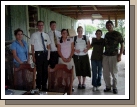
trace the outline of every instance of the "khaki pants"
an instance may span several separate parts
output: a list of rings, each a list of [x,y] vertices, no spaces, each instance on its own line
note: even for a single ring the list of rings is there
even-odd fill
[[[113,89],[117,89],[116,84],[117,86],[118,72],[118,67],[117,56],[107,56],[103,55],[103,63],[102,61],[103,69],[103,75],[106,86],[106,88],[110,88],[113,87]],[[113,85],[111,85],[111,77],[112,76],[113,81]],[[111,74],[111,76],[109,75]]]

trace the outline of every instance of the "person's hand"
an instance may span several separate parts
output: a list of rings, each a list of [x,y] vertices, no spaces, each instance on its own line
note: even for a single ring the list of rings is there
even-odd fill
[[[34,64],[36,61],[34,57],[33,60]]]
[[[118,53],[117,62],[120,62],[121,60],[121,55],[119,54]]]
[[[75,50],[75,52],[80,53],[80,50]]]
[[[71,60],[70,56],[67,60],[67,62],[70,62]]]
[[[18,63],[21,64],[23,64],[23,62]]]
[[[62,60],[65,62],[67,62],[67,59],[63,57],[62,56]]]
[[[85,54],[88,50],[89,49],[84,49],[83,51]]]

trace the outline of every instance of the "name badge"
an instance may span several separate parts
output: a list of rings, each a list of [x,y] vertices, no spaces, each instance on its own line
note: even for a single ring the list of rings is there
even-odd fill
[[[70,41],[70,39],[67,39],[67,41]]]

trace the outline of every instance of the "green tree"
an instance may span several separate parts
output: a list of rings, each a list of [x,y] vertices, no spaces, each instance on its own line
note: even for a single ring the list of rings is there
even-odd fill
[[[125,20],[118,20],[117,24],[118,22],[118,26],[116,28],[115,25],[115,20],[112,20],[112,21],[114,25],[114,30],[118,31],[123,35],[121,36],[125,37]],[[98,29],[101,29],[104,34],[107,32],[108,32],[105,25],[106,25],[106,21],[108,20],[102,20],[100,24],[98,24]]]
[[[88,34],[92,34],[94,30],[95,32],[96,28],[96,27],[90,25],[86,25],[85,27],[85,31],[86,35]]]

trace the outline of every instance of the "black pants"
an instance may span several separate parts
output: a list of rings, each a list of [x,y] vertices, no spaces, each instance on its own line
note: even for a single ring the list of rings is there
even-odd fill
[[[50,53],[50,57],[49,64],[51,68],[54,68],[57,63],[58,65],[59,56],[57,51],[52,52]]]
[[[41,51],[42,52],[36,51],[35,52],[36,66],[37,74],[36,78],[36,82],[37,88],[41,89],[41,86],[42,84],[42,88],[46,88],[47,86],[48,72],[48,65],[47,54],[49,53],[45,52]]]

